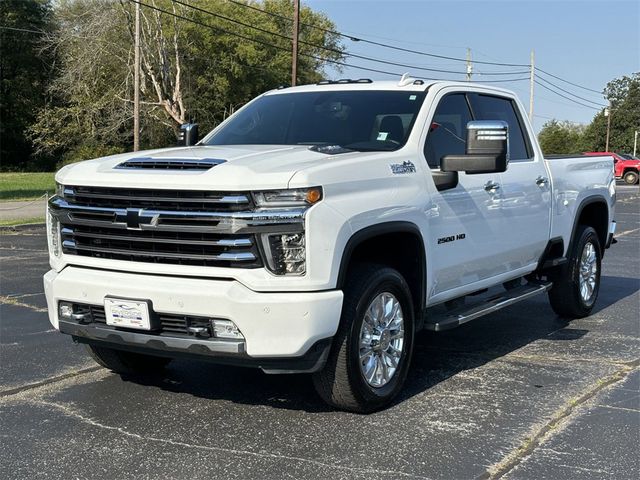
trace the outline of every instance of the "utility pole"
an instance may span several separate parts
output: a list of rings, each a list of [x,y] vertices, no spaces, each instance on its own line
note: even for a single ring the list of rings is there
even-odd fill
[[[636,159],[637,145],[637,144],[639,132],[637,129],[634,133],[634,142],[633,155]]]
[[[466,79],[467,81],[471,81],[472,74],[473,70],[472,59],[471,49],[467,47],[466,66]]]
[[[298,53],[299,20],[300,0],[294,0],[294,20],[293,25],[292,48],[292,74],[291,85],[294,86],[297,84],[297,75]]]
[[[534,106],[534,96],[535,74],[535,55],[534,50],[531,50],[530,61],[530,91],[529,114],[529,118],[531,123],[533,124]]]
[[[134,52],[134,114],[134,143],[133,147],[134,151],[138,151],[140,148],[140,141],[139,137],[140,133],[140,57],[140,4],[135,2],[135,29]]]
[[[607,118],[606,138],[605,147],[605,151],[608,152],[609,150],[610,131],[611,117],[611,103],[609,103],[609,107],[605,107],[604,114]]]

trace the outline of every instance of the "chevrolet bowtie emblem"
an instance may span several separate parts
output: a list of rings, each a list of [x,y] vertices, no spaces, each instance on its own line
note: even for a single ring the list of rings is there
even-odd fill
[[[142,209],[128,208],[126,210],[126,216],[123,218],[122,214],[116,215],[116,222],[121,222],[126,223],[127,229],[134,230],[140,230],[142,225],[155,225],[157,219],[157,215],[145,214]]]

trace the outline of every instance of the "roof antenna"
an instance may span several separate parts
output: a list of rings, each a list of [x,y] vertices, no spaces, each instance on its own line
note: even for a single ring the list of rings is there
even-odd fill
[[[409,72],[405,72],[402,76],[399,82],[398,81],[398,86],[402,87],[413,83],[415,79],[411,77]]]

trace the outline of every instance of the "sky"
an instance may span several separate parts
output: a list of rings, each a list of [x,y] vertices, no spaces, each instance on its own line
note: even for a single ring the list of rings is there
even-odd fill
[[[390,0],[382,1],[360,0],[301,0],[302,4],[324,13],[333,21],[340,32],[419,51],[465,59],[469,47],[473,60],[529,65],[531,50],[535,50],[535,65],[550,73],[597,91],[602,91],[607,82],[618,77],[640,71],[640,0],[420,0],[408,1]],[[583,98],[579,99],[539,80],[545,85],[587,106],[578,105],[555,94],[538,85],[534,87],[534,126],[537,131],[551,118],[588,124],[600,108],[595,104],[605,104],[606,100],[600,95],[540,74],[541,78]],[[388,49],[370,44],[345,40],[343,45],[352,53],[414,66],[465,72],[465,62],[437,59]],[[378,64],[357,58],[346,58],[347,63],[401,73],[408,71],[413,75],[464,80],[464,75],[421,71],[409,68]],[[481,75],[481,72],[523,71],[529,68],[474,65],[473,81],[528,77],[529,73],[510,75]],[[327,73],[330,78],[351,78],[392,79],[396,76],[346,68],[340,73],[328,68]],[[529,102],[529,78],[521,81],[493,84],[514,90],[528,108]]]

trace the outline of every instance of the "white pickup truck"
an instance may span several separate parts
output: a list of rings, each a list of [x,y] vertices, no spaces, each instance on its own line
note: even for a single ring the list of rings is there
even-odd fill
[[[318,393],[329,405],[362,413],[382,408],[399,392],[407,375],[417,330],[445,330],[546,291],[556,314],[572,319],[590,314],[599,291],[602,255],[612,242],[614,231],[615,182],[611,157],[544,158],[517,96],[509,91],[470,83],[428,82],[405,77],[399,82],[345,80],[274,90],[257,97],[196,144],[191,126],[187,130],[187,146],[110,156],[64,167],[57,174],[58,191],[49,201],[47,218],[51,270],[43,277],[52,326],[86,345],[97,362],[119,373],[136,374],[160,371],[172,358],[185,357],[260,368],[267,373],[311,373]]]

